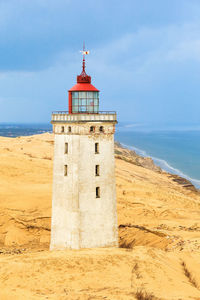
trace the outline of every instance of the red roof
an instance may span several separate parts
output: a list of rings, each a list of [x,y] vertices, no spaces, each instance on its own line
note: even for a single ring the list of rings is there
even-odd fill
[[[99,90],[95,88],[92,84],[88,83],[78,83],[72,87],[69,91],[96,91],[98,92]]]

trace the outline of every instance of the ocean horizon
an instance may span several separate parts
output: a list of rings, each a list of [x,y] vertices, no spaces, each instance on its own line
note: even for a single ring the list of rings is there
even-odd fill
[[[196,125],[185,126],[172,126],[168,127],[164,126],[146,126],[139,124],[134,124],[130,123],[119,123],[116,128],[115,140],[121,143],[123,146],[133,150],[141,156],[147,157],[151,157],[156,165],[160,166],[164,170],[172,174],[176,174],[189,180],[196,188],[200,189],[200,126]],[[12,123],[2,123],[0,126],[0,136],[9,137],[28,136],[48,132],[52,132],[52,125],[47,123],[28,124]]]

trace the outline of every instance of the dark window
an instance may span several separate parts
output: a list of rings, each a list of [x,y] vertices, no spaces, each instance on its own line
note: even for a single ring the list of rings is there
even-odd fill
[[[71,132],[71,126],[68,127],[68,132]]]
[[[64,176],[67,176],[68,174],[68,166],[66,164],[64,167]]]
[[[90,132],[94,132],[95,131],[95,127],[93,126],[90,127]]]
[[[95,154],[98,154],[99,152],[99,143],[95,143]]]
[[[102,126],[100,126],[99,131],[102,132],[104,131],[104,127]]]
[[[65,143],[65,149],[64,153],[67,154],[68,154],[68,143]]]
[[[64,126],[61,127],[61,132],[64,132]]]
[[[100,175],[100,169],[99,165],[96,165],[95,168],[95,175],[98,176]]]
[[[96,187],[96,198],[100,198],[100,187]]]

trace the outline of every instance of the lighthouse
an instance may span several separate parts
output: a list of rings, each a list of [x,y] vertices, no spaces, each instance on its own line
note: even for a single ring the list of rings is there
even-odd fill
[[[116,112],[106,111],[99,111],[99,90],[91,84],[91,77],[86,74],[85,56],[89,51],[82,50],[83,55],[82,70],[81,74],[77,76],[77,82],[68,92],[68,111],[56,111],[52,113],[52,118],[51,122],[53,126],[54,138],[53,184],[52,208],[51,237],[50,250],[59,250],[69,248],[74,249],[100,247],[113,247],[118,246],[117,213],[116,208],[116,194],[115,171],[114,148],[114,138],[115,126],[117,122]]]

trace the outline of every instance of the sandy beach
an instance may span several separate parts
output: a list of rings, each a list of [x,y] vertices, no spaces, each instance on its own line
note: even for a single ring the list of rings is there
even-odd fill
[[[51,209],[53,151],[53,135],[48,133],[34,136],[13,138],[0,137],[0,288],[0,300],[47,299],[78,299],[82,300],[91,299],[164,299],[173,300],[200,299],[200,193],[189,184],[160,170],[152,164],[151,160],[131,157],[131,153],[116,146],[116,174],[119,235],[119,248],[110,248],[55,251],[49,252]],[[140,298],[141,294],[145,297]]]

